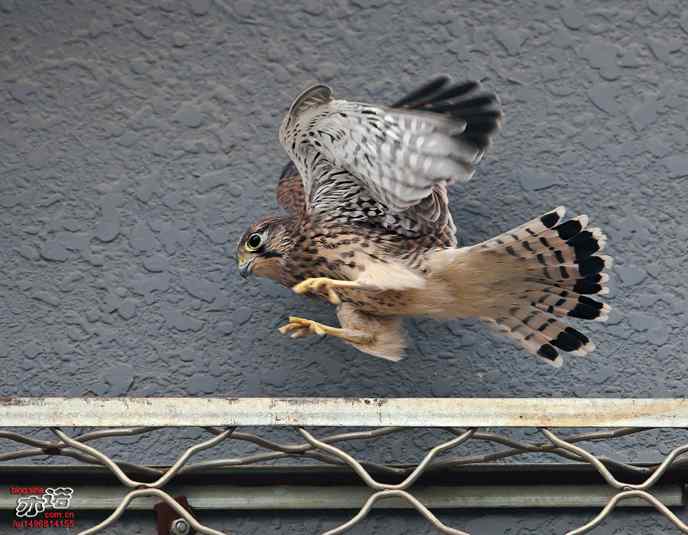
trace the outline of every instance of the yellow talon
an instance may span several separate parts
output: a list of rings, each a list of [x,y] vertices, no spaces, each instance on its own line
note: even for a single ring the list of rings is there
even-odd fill
[[[299,294],[318,292],[326,288],[329,301],[333,304],[337,305],[341,303],[341,300],[334,288],[355,288],[360,286],[356,281],[340,280],[336,280],[323,277],[316,277],[304,280],[293,287],[293,291]]]
[[[328,334],[328,329],[333,329],[314,321],[303,318],[291,316],[288,324],[281,326],[278,330],[283,334],[290,334],[292,338],[296,338],[306,336],[310,334],[315,334],[321,336]]]
[[[298,338],[314,334],[321,336],[329,335],[340,338],[354,344],[364,344],[371,343],[374,335],[330,326],[311,320],[299,317],[291,316],[288,323],[278,328],[281,334],[289,335],[293,338]]]

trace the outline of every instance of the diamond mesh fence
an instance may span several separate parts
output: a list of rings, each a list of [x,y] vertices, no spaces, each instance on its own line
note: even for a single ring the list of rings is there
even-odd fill
[[[317,427],[299,424],[313,420],[306,414],[318,400],[289,400],[291,413],[286,414],[274,403],[275,413],[269,416],[301,435],[297,441],[280,442],[243,429],[243,425],[199,425],[206,437],[183,450],[172,465],[163,467],[118,460],[104,453],[97,443],[105,439],[146,435],[161,426],[109,427],[79,434],[61,429],[79,415],[69,413],[69,402],[59,410],[59,404],[50,405],[56,426],[44,426],[53,434],[51,439],[39,439],[21,431],[0,431],[3,447],[0,451],[0,466],[26,459],[69,458],[82,463],[101,466],[117,480],[124,493],[114,510],[98,524],[80,531],[81,535],[100,533],[112,526],[133,503],[144,497],[154,498],[169,505],[175,518],[167,532],[174,535],[195,532],[216,535],[223,533],[203,524],[182,505],[168,489],[175,478],[231,467],[254,467],[306,459],[317,466],[349,470],[366,491],[356,513],[346,522],[322,534],[329,535],[343,533],[361,522],[373,508],[391,500],[415,509],[440,533],[467,535],[459,526],[449,526],[438,519],[423,498],[425,485],[418,487],[419,480],[429,474],[492,463],[504,463],[504,470],[514,469],[522,456],[536,454],[554,456],[567,466],[589,466],[608,490],[606,503],[587,523],[569,531],[566,535],[582,534],[593,530],[623,502],[644,503],[666,517],[680,532],[688,533],[688,525],[668,507],[678,505],[675,500],[668,504],[659,488],[668,475],[688,464],[688,444],[675,447],[658,462],[641,465],[595,454],[591,445],[627,437],[638,437],[652,430],[654,426],[630,426],[579,431],[564,431],[558,427],[571,427],[571,421],[565,406],[574,404],[563,400],[553,401],[548,419],[550,426],[536,426],[537,433],[529,440],[518,440],[501,431],[474,426],[461,426],[463,419],[473,421],[480,416],[427,413],[428,426],[440,429],[447,438],[436,443],[415,464],[405,465],[367,461],[347,452],[355,442],[364,441],[372,448],[381,438],[412,431],[408,422],[420,417],[411,399],[392,415],[383,415],[377,402],[363,406],[377,412],[381,421],[395,418],[404,425],[375,427],[363,430],[328,433]],[[657,412],[656,405],[640,407],[626,403],[620,410],[614,400],[605,400],[614,419],[666,423],[666,418],[672,419],[672,427],[680,427],[685,406],[679,401]],[[198,453],[222,445],[226,449],[240,443],[249,443],[256,449],[251,454],[194,461]],[[20,414],[30,414],[32,404],[5,404],[5,421],[0,417],[0,425],[16,424]],[[256,415],[245,412],[220,417],[226,421],[255,422]],[[207,421],[201,414],[169,414],[165,417],[185,425],[192,416]],[[499,400],[485,400],[484,411],[505,412]],[[326,410],[318,416],[328,421],[328,427],[338,427],[338,420]],[[456,420],[457,426],[434,425],[448,418]],[[44,422],[45,415],[33,421],[27,418],[23,426]],[[350,404],[346,411],[341,419],[351,424]],[[150,411],[134,418],[156,420]],[[611,427],[606,419],[595,422],[597,426]],[[540,472],[551,469],[552,464],[542,463]],[[359,416],[359,421],[368,421],[365,409]],[[518,418],[507,427],[520,427]],[[682,504],[683,480],[678,501]],[[480,452],[488,443],[490,452]],[[584,411],[579,423],[586,424]],[[220,418],[216,412],[210,419]],[[560,483],[567,485],[565,476]],[[118,417],[126,419],[126,412]]]

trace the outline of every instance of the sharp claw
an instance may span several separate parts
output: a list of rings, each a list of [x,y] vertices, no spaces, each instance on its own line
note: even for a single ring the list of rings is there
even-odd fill
[[[296,285],[292,288],[295,293],[300,294],[304,293],[303,284],[303,282]]]
[[[318,291],[322,284],[322,280],[315,278],[310,278],[312,279],[307,279],[297,284],[292,288],[295,293],[302,294],[310,292]]]
[[[298,338],[307,336],[310,334],[314,334],[320,336],[324,336],[328,333],[325,328],[316,322],[298,317],[291,316],[289,319],[289,323],[278,328],[279,332],[282,334],[288,335],[292,338]]]
[[[327,289],[328,298],[331,303],[337,305],[341,303],[341,299],[334,289],[337,287],[338,281],[334,281],[326,278],[317,277],[304,280],[292,287],[293,292],[300,294],[321,292],[323,289]]]
[[[279,332],[286,335],[287,334],[298,329],[303,329],[304,327],[303,323],[300,321],[300,318],[290,317],[288,323],[278,328]]]

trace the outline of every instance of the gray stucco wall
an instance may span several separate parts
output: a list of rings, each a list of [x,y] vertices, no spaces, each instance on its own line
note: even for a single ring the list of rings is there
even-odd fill
[[[396,0],[273,2],[190,0],[91,2],[0,0],[0,367],[0,395],[217,396],[681,396],[685,395],[686,296],[684,208],[688,202],[688,7],[675,1],[440,1],[411,3]],[[454,213],[464,244],[482,240],[564,203],[573,212],[586,213],[609,234],[609,252],[615,256],[611,322],[584,326],[599,347],[590,359],[569,359],[561,370],[551,369],[471,322],[408,321],[412,342],[408,357],[398,365],[373,359],[330,340],[290,341],[275,330],[292,313],[332,322],[334,311],[265,281],[239,279],[231,257],[236,240],[254,218],[275,209],[274,184],[285,159],[275,129],[292,98],[310,80],[332,84],[338,95],[386,103],[438,71],[481,80],[499,93],[506,113],[505,127],[471,183],[452,188]],[[441,514],[451,525],[480,534],[559,533],[591,516],[592,512],[481,513]],[[213,515],[208,524],[246,535],[280,528],[289,533],[310,533],[347,515]],[[196,435],[192,432],[112,444],[112,452],[141,462],[170,462]],[[618,512],[598,533],[664,533],[668,524],[654,515]],[[376,515],[354,533],[431,533],[430,527],[414,515]],[[620,455],[647,458],[659,453],[653,440],[619,447]],[[112,533],[150,533],[150,524],[131,514]],[[418,450],[398,444],[388,447],[404,460],[418,459]]]

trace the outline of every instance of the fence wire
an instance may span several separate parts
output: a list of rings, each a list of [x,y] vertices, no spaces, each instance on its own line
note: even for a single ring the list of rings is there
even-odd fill
[[[200,523],[163,488],[176,476],[217,468],[253,465],[286,458],[308,458],[326,466],[349,467],[372,492],[355,516],[345,523],[322,534],[331,535],[342,533],[362,521],[376,502],[391,498],[404,500],[415,509],[441,534],[470,535],[465,531],[443,524],[413,493],[414,484],[425,472],[499,461],[533,453],[549,453],[568,460],[591,465],[614,493],[600,512],[586,524],[570,531],[565,535],[577,535],[590,531],[608,517],[620,502],[633,498],[644,500],[669,520],[681,533],[688,533],[688,526],[651,492],[669,468],[685,465],[688,461],[683,455],[688,451],[688,444],[675,448],[658,465],[640,466],[592,454],[578,443],[602,441],[642,433],[649,429],[629,428],[581,433],[562,436],[546,428],[538,428],[543,440],[530,442],[516,440],[500,433],[478,429],[444,428],[454,437],[435,445],[416,466],[405,467],[357,460],[340,447],[341,443],[379,438],[408,430],[402,427],[385,427],[361,431],[332,434],[318,438],[315,433],[300,427],[293,427],[305,440],[297,443],[278,443],[255,434],[240,431],[235,427],[203,427],[210,437],[188,448],[168,469],[114,460],[90,444],[99,439],[140,435],[158,429],[154,427],[132,427],[113,429],[104,429],[71,436],[59,428],[50,428],[55,440],[41,440],[10,431],[0,431],[0,438],[29,447],[0,454],[0,462],[47,455],[69,457],[85,463],[106,467],[128,491],[114,511],[100,523],[82,531],[79,535],[89,535],[101,532],[116,522],[132,501],[144,496],[154,496],[165,502],[197,532],[210,535],[228,535]],[[238,457],[192,462],[193,455],[228,441],[238,441],[250,443],[266,451]],[[497,446],[497,450],[481,455],[456,455],[437,460],[437,455],[470,442],[480,441]],[[613,475],[612,471],[632,475],[635,481],[643,479],[641,483],[626,482]],[[400,483],[386,483],[373,477],[372,473],[396,477]],[[154,479],[150,481],[133,480],[128,474],[136,471]]]

